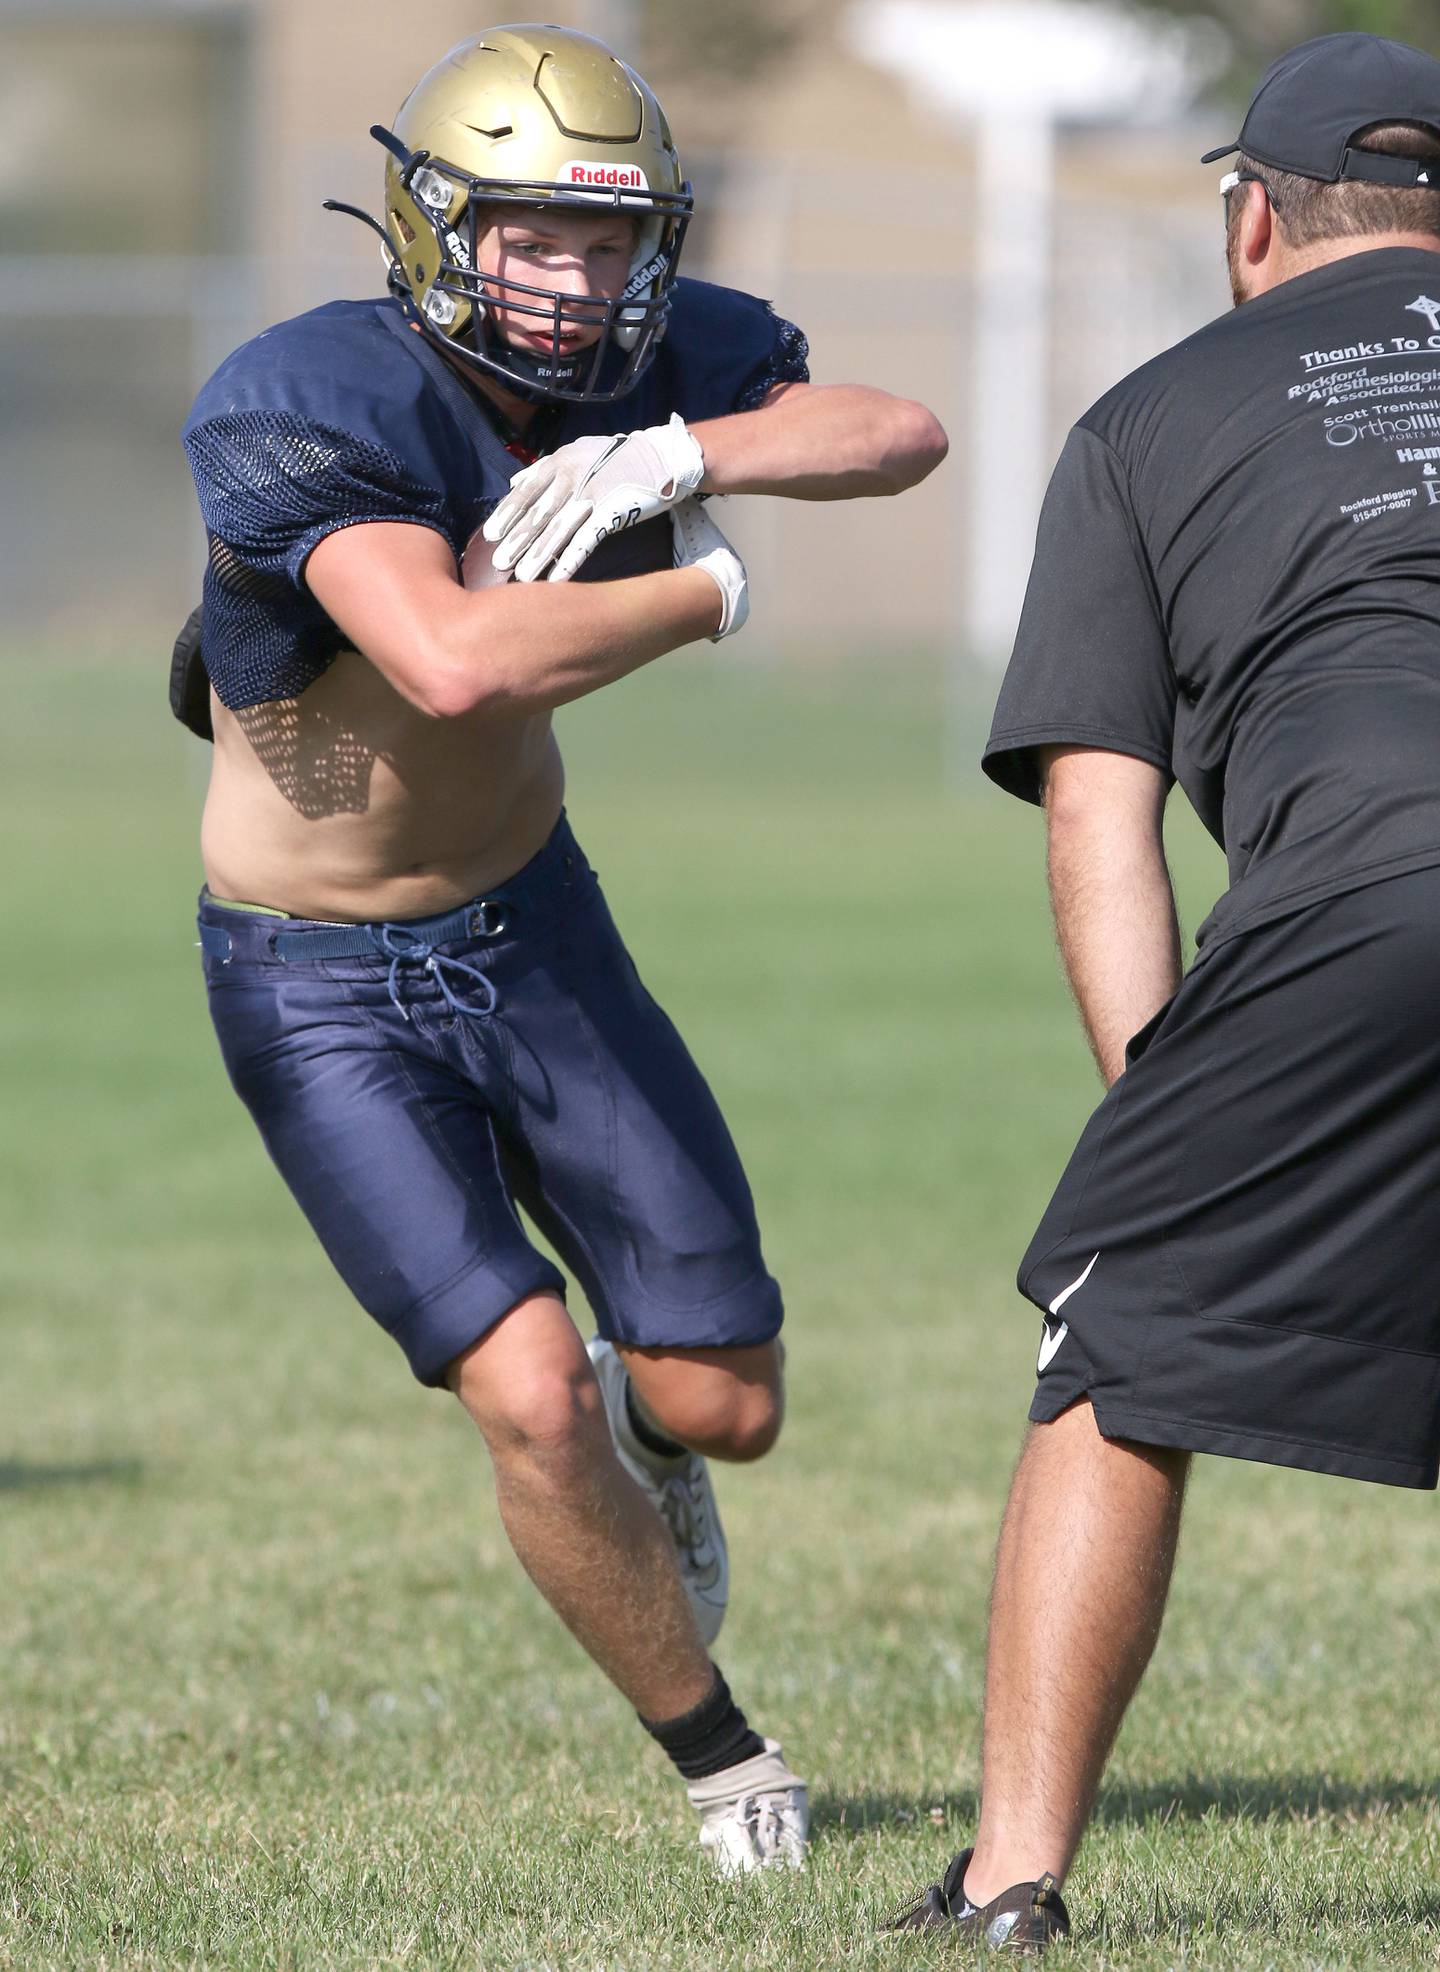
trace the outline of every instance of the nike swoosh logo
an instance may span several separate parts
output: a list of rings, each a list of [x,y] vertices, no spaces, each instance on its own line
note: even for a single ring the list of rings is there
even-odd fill
[[[1052,1331],[1047,1321],[1042,1335],[1042,1339],[1037,1359],[1037,1375],[1043,1374],[1068,1335],[1068,1323],[1062,1321],[1056,1330]]]
[[[1100,1256],[1097,1252],[1078,1278],[1062,1290],[1050,1303],[1037,1360],[1037,1375],[1044,1373],[1069,1333],[1068,1322],[1060,1321],[1052,1330],[1051,1319],[1058,1316],[1061,1309],[1074,1293],[1085,1284]]]

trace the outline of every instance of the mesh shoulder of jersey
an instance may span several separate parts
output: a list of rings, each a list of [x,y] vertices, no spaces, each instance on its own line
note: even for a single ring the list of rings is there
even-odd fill
[[[326,534],[367,521],[402,521],[429,526],[444,535],[457,556],[485,510],[504,491],[512,465],[500,446],[476,444],[476,420],[459,417],[420,351],[409,346],[410,332],[397,302],[335,302],[266,331],[230,356],[201,391],[182,434],[210,544],[204,594],[204,663],[221,701],[233,710],[297,695],[325,670],[345,641],[303,584],[304,562]]]

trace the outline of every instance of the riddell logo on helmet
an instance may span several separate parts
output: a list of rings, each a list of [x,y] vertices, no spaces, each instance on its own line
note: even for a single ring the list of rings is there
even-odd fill
[[[648,180],[643,168],[637,165],[619,165],[585,161],[571,161],[562,168],[558,183],[606,191],[611,190],[648,191]]]

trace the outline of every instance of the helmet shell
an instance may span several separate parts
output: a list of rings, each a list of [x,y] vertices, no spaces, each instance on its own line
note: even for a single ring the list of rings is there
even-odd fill
[[[659,341],[691,201],[664,111],[648,85],[604,44],[588,35],[554,26],[518,25],[487,30],[462,42],[423,76],[397,113],[393,132],[411,162],[391,153],[385,173],[385,229],[396,263],[396,280],[409,291],[428,333],[460,355],[506,375],[505,347],[486,329],[484,297],[471,262],[478,231],[474,208],[510,201],[529,206],[556,204],[592,211],[619,206],[639,222],[630,282],[609,334],[624,350]],[[517,361],[516,381],[533,384],[528,365]],[[644,365],[631,362],[626,388],[633,387]],[[541,391],[541,395],[593,395],[592,391]]]

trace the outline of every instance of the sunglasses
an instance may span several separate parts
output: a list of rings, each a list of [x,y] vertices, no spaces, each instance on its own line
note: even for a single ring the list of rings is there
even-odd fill
[[[1276,201],[1268,184],[1259,173],[1235,171],[1230,171],[1221,179],[1219,189],[1221,197],[1228,202],[1229,195],[1242,184],[1254,182],[1261,185],[1272,208],[1278,215],[1281,209]]]

